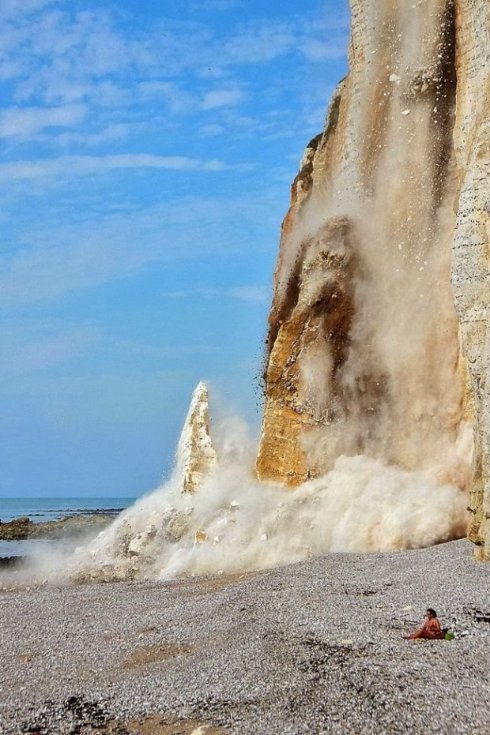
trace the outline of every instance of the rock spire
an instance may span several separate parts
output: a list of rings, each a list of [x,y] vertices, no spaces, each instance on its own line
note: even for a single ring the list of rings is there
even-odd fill
[[[197,491],[202,483],[210,474],[216,465],[217,457],[209,432],[209,422],[208,389],[204,382],[200,382],[194,390],[186,419],[180,438],[177,451],[177,470],[178,476],[181,480],[181,490],[185,493],[192,493]]]

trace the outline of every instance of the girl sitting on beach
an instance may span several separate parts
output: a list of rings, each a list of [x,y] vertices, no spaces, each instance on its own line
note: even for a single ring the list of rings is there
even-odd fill
[[[408,639],[413,640],[419,639],[440,640],[445,639],[445,633],[442,629],[435,610],[431,608],[428,608],[424,617],[426,619],[422,628],[407,636]]]

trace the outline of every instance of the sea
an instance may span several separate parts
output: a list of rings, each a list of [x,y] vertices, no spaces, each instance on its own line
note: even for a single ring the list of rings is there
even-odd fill
[[[137,498],[119,497],[85,497],[27,498],[0,498],[0,521],[7,522],[22,516],[27,516],[35,523],[55,520],[64,516],[85,513],[111,513],[115,515],[132,504]],[[40,540],[6,541],[0,541],[0,557],[29,555],[33,549],[39,547]]]

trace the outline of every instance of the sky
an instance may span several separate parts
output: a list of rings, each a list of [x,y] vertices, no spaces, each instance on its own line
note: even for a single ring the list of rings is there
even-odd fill
[[[273,275],[281,221],[288,207],[290,186],[307,142],[322,129],[328,101],[338,81],[345,75],[349,20],[347,0],[285,0],[112,0],[0,0],[0,498],[79,496],[135,497],[157,485],[171,470],[175,447],[193,388],[201,378],[209,382],[213,411],[241,414],[257,435],[262,411],[260,380]]]

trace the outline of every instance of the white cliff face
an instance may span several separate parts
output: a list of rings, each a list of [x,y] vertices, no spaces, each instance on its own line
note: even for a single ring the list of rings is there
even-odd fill
[[[208,390],[204,383],[200,382],[194,391],[187,416],[178,445],[177,456],[177,475],[180,479],[182,492],[189,493],[196,492],[217,465],[217,456],[209,432],[209,419]]]
[[[456,183],[453,174],[452,141],[457,90],[454,9],[450,0],[426,0],[417,4],[376,0],[351,0],[352,16],[349,74],[334,94],[323,134],[311,141],[293,188],[292,205],[284,223],[270,319],[265,412],[257,469],[260,478],[294,486],[330,471],[339,457],[364,455],[410,471],[420,471],[442,483],[450,483],[466,491],[471,480],[471,448],[468,444],[458,324],[450,281]]]
[[[476,452],[475,475],[469,506],[472,515],[469,532],[469,538],[477,544],[477,556],[490,561],[490,379],[490,316],[489,263],[490,237],[490,4],[484,0],[456,0],[456,60],[457,80],[456,115],[454,133],[455,165],[459,188],[455,204],[457,216],[453,249],[452,284],[461,331],[463,348],[471,381],[469,388],[475,413],[475,436]]]
[[[490,334],[489,330],[490,170],[490,3],[486,0],[422,0],[418,3],[351,0],[352,20],[349,73],[333,96],[323,133],[310,142],[293,186],[291,207],[283,224],[269,328],[266,403],[257,468],[259,478],[293,486],[329,471],[339,456],[362,454],[411,471],[420,471],[440,483],[449,483],[470,495],[470,537],[478,546],[477,556],[490,560]]]

